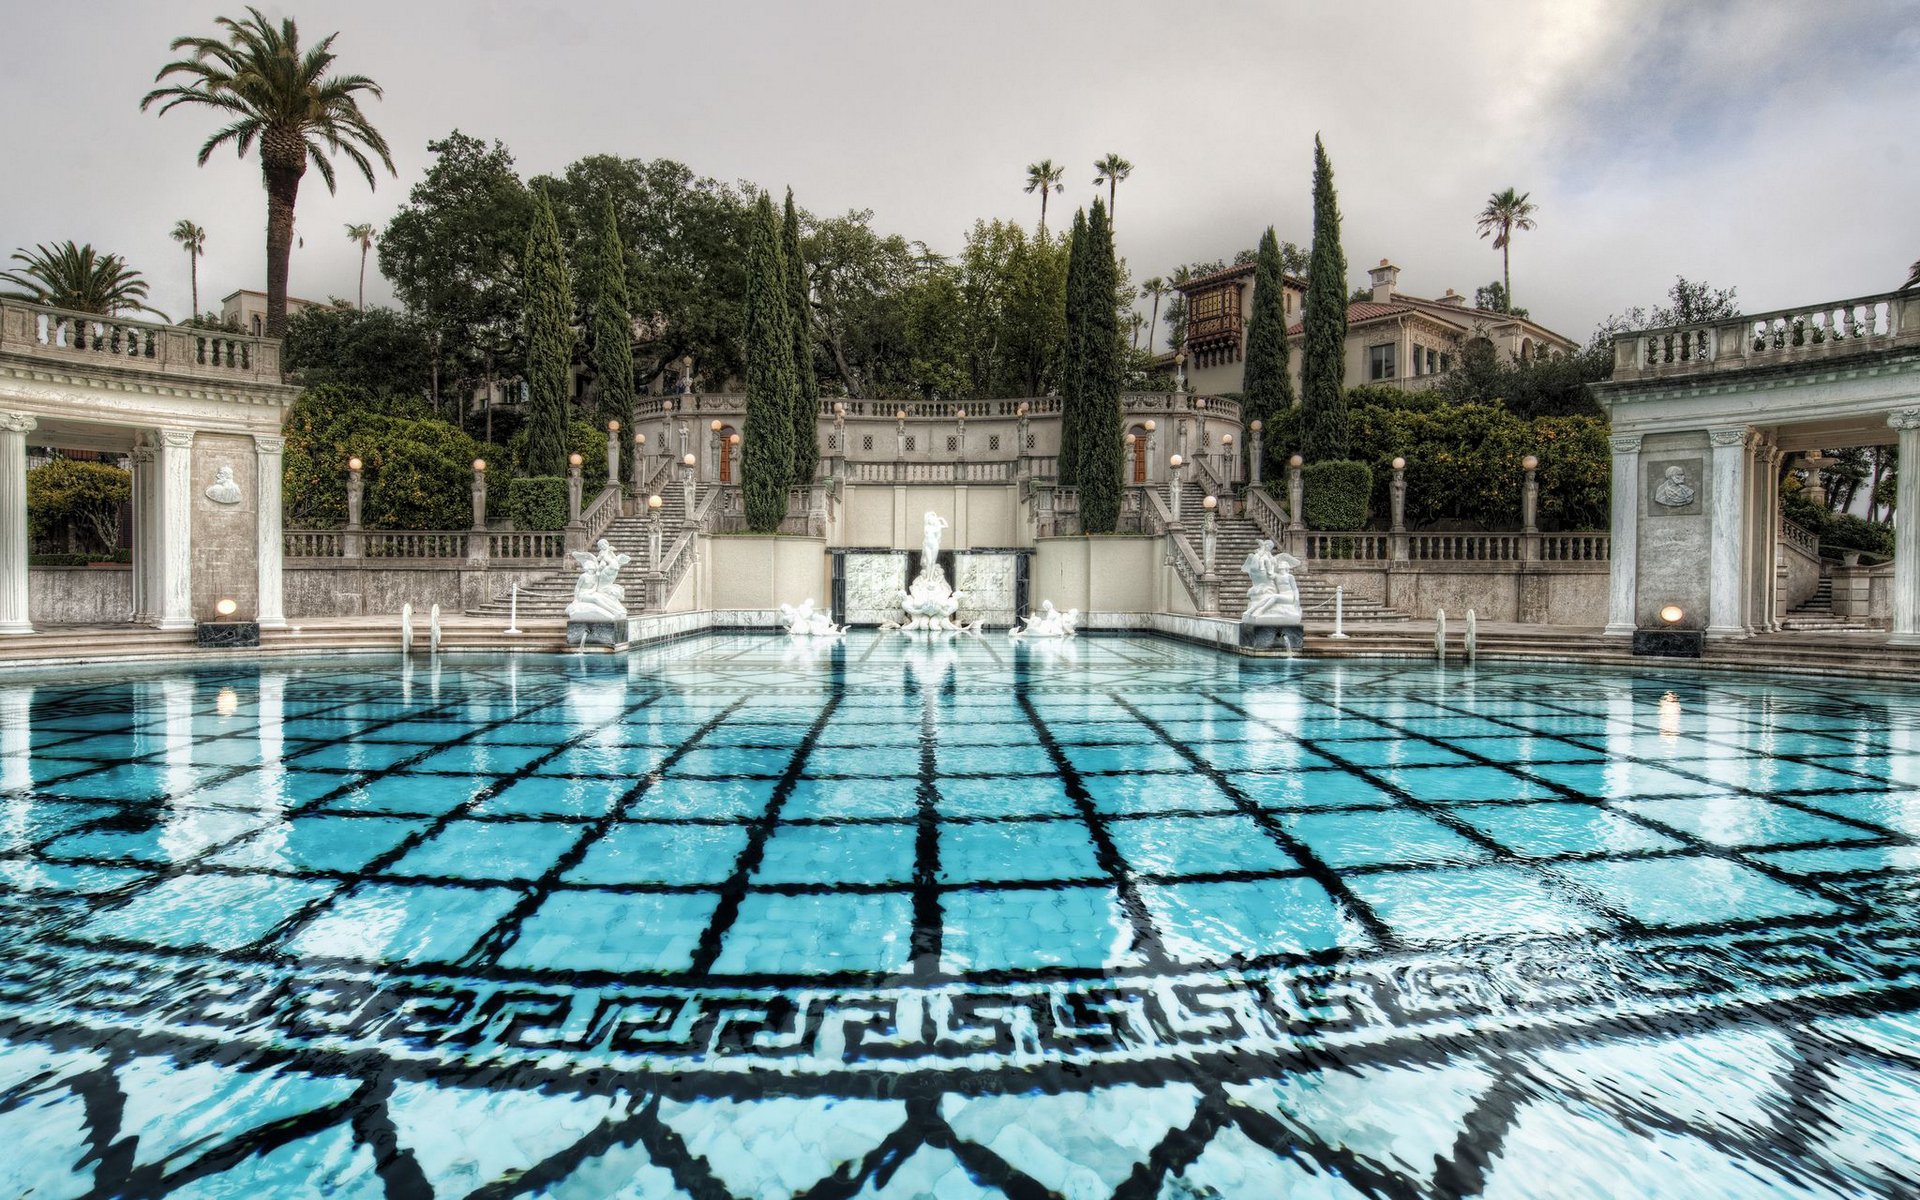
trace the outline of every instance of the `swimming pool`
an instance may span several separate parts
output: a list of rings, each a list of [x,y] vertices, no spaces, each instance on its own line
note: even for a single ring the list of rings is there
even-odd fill
[[[1252,662],[1160,639],[1089,638],[1058,646],[859,635],[818,647],[760,635],[710,635],[613,658],[263,664],[0,683],[0,1195],[1427,1197],[1897,1195],[1910,1188],[1920,1141],[1920,694],[1847,681],[1406,664]]]

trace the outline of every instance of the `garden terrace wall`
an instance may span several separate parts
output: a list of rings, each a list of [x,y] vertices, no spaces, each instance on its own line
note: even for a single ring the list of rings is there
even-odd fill
[[[88,567],[31,567],[28,573],[29,616],[35,624],[100,624],[128,622],[132,617],[132,571],[130,566],[116,564]]]
[[[1371,599],[1419,620],[1431,619],[1440,608],[1456,619],[1472,608],[1479,620],[1593,627],[1606,624],[1610,565],[1606,561],[1569,563],[1507,562],[1361,563],[1350,565],[1321,561],[1311,564],[1311,575],[1346,588],[1349,595]]]
[[[550,565],[531,568],[470,570],[453,563],[415,565],[392,564],[356,567],[334,564],[316,567],[289,564],[284,573],[286,615],[289,619],[398,614],[405,603],[422,612],[436,604],[449,614],[475,607],[490,598],[505,597],[515,583],[524,585],[557,569]]]

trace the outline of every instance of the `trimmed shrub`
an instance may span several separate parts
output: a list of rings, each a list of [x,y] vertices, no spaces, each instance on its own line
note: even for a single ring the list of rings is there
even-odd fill
[[[57,459],[27,472],[28,523],[32,541],[74,552],[81,547],[95,547],[109,552],[119,544],[122,512],[131,495],[131,474],[123,469],[100,462]]]
[[[1833,557],[1852,552],[1862,552],[1873,555],[1890,556],[1894,553],[1893,532],[1890,524],[1869,521],[1851,514],[1831,514],[1824,528],[1820,530],[1820,548],[1823,555]]]
[[[284,502],[288,526],[338,527],[346,518],[347,461],[353,456],[363,459],[362,525],[369,529],[432,530],[463,529],[471,525],[471,463],[478,458],[489,462],[489,489],[496,494],[508,484],[511,474],[503,448],[480,442],[447,422],[391,415],[388,405],[352,388],[325,386],[308,389],[289,411],[284,430],[287,440],[283,478]]]
[[[1309,530],[1320,531],[1357,530],[1365,527],[1374,474],[1366,463],[1352,460],[1330,460],[1308,463],[1302,469],[1304,520]]]
[[[85,567],[95,563],[107,562],[123,564],[132,562],[131,550],[117,549],[110,552],[94,553],[41,553],[28,555],[28,562],[30,567]]]
[[[532,531],[553,531],[562,529],[567,525],[568,513],[567,480],[562,476],[533,476],[513,479],[507,489],[507,509],[516,529]]]

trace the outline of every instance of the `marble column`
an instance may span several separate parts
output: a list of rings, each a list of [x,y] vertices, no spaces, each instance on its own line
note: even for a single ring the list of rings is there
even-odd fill
[[[1711,454],[1710,617],[1706,635],[1717,638],[1745,637],[1746,557],[1744,539],[1749,506],[1746,485],[1748,457],[1746,445],[1749,431],[1744,426],[1710,430]]]
[[[1748,595],[1744,619],[1750,633],[1764,633],[1770,629],[1780,559],[1778,518],[1774,512],[1774,500],[1778,492],[1769,469],[1771,446],[1768,436],[1755,431],[1748,440],[1747,492],[1750,505],[1750,519],[1748,523]]]
[[[1778,539],[1782,512],[1779,485],[1781,469],[1787,455],[1771,440],[1766,448],[1763,464],[1763,483],[1767,506],[1767,527],[1771,537]],[[1783,628],[1778,575],[1777,571],[1768,577],[1769,585],[1765,614],[1767,631],[1776,632]],[[1776,563],[1778,551],[1775,547]]]
[[[1920,470],[1903,469],[1898,473],[1894,514],[1893,615],[1889,645],[1920,646]],[[1903,466],[1920,463],[1920,407],[1895,411],[1887,417],[1889,425],[1897,431],[1900,460]]]
[[[154,469],[154,453],[145,432],[139,432],[130,454],[131,476],[131,568],[130,573],[131,595],[131,620],[135,623],[147,623],[151,618],[148,579],[154,555],[154,548],[149,528],[152,511],[152,481]]]
[[[258,498],[256,514],[257,548],[257,589],[256,621],[263,628],[281,628],[285,626],[282,566],[283,540],[282,517],[283,455],[285,439],[277,436],[255,435]]]
[[[191,460],[194,434],[191,430],[167,428],[158,430],[155,451],[155,469],[158,498],[154,523],[158,528],[156,572],[152,577],[156,590],[151,603],[157,614],[156,627],[165,630],[181,630],[194,628],[191,587],[191,511],[192,489]]]
[[[0,634],[24,634],[34,632],[29,616],[26,434],[38,425],[34,417],[0,412]]]
[[[1609,636],[1631,636],[1637,625],[1637,541],[1640,491],[1640,457],[1642,438],[1638,435],[1621,435],[1610,438],[1612,455],[1609,620],[1604,632]]]

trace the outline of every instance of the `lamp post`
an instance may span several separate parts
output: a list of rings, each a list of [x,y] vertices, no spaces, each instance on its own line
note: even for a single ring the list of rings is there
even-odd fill
[[[357,559],[361,557],[362,541],[360,533],[363,490],[362,470],[363,464],[359,457],[350,457],[347,464],[348,476],[346,500],[347,514],[342,549],[343,557]]]
[[[657,494],[647,496],[646,504],[649,518],[649,554],[648,565],[650,571],[659,571],[661,567],[662,546],[663,538],[662,518],[663,498]]]
[[[836,452],[831,473],[836,476],[843,475],[848,454],[845,416],[846,412],[846,403],[836,401],[833,406],[834,420],[834,435],[833,442]]]
[[[965,409],[958,409],[956,413],[956,449],[959,462],[964,462],[966,458],[966,444],[965,440],[966,420],[967,415]]]
[[[1217,497],[1208,494],[1203,500],[1203,562],[1205,574],[1210,578],[1214,575],[1216,558],[1216,521]]]
[[[734,456],[741,443],[741,436],[738,432],[727,436],[722,443],[721,450],[723,468],[722,475],[730,480],[734,477],[733,464]]]
[[[720,455],[724,452],[721,431],[724,426],[723,422],[717,418],[709,423],[710,437],[710,453],[709,458],[712,464],[713,478],[717,481],[720,477]]]
[[[683,524],[693,526],[696,489],[695,479],[697,458],[691,453],[687,453],[682,458]]]
[[[907,414],[905,408],[896,410],[896,459],[904,459],[906,451],[906,442],[905,425]]]
[[[585,528],[581,521],[583,481],[582,473],[583,459],[579,453],[572,453],[568,457],[567,490],[568,516],[565,539],[569,551],[586,549]]]
[[[1220,442],[1223,469],[1221,473],[1224,482],[1231,484],[1238,482],[1238,462],[1233,453],[1234,436],[1230,432],[1221,434]]]
[[[1396,456],[1391,463],[1393,472],[1390,488],[1391,520],[1390,533],[1392,561],[1407,561],[1407,541],[1404,517],[1406,489],[1405,474],[1406,459]]]
[[[647,435],[643,432],[634,432],[633,437],[633,455],[632,476],[633,494],[638,497],[640,489],[646,484],[646,475]]]
[[[689,426],[684,420],[678,423],[678,447],[680,456],[684,457],[689,452],[688,445],[690,433]]]
[[[607,471],[607,485],[616,486],[619,482],[619,458],[620,454],[619,439],[620,422],[616,419],[607,421],[607,449],[606,453]]]
[[[1524,472],[1522,494],[1523,556],[1526,561],[1538,560],[1540,539],[1537,523],[1538,491],[1537,472],[1539,461],[1537,457],[1531,454],[1524,457],[1521,464]]]
[[[1175,353],[1176,375],[1176,395],[1185,395],[1187,389],[1186,385],[1185,366],[1187,355],[1184,348]]]
[[[1169,476],[1171,481],[1170,498],[1170,511],[1172,522],[1177,525],[1181,519],[1181,503],[1183,488],[1181,473],[1184,462],[1183,456],[1177,453],[1169,457]]]
[[[1144,452],[1145,460],[1149,465],[1149,472],[1151,463],[1154,459],[1155,449],[1155,439],[1154,435],[1157,428],[1157,422],[1152,419],[1148,419],[1143,422],[1142,427],[1146,436],[1146,443]]]
[[[477,458],[472,463],[471,499],[472,507],[472,529],[477,532],[484,532],[486,528],[486,503],[487,497],[486,478],[487,464],[485,460]]]
[[[1028,460],[1028,435],[1030,416],[1029,403],[1021,400],[1016,409],[1017,423],[1017,434],[1016,457],[1022,465],[1021,475],[1030,474],[1030,464]]]
[[[1257,489],[1262,485],[1263,429],[1263,421],[1256,419],[1249,424],[1250,441],[1248,462],[1250,486]]]
[[[1303,508],[1304,492],[1302,468],[1304,464],[1302,456],[1296,453],[1289,457],[1288,468],[1289,514],[1287,528],[1291,551],[1298,558],[1304,558],[1305,527],[1303,519]]]

